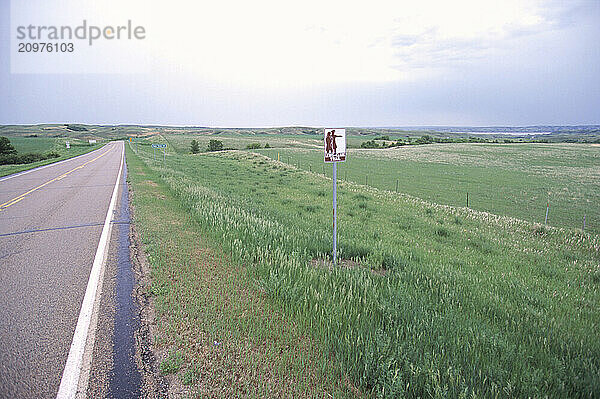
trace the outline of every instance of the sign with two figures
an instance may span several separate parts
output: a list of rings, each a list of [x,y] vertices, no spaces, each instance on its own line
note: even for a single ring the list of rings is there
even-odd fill
[[[337,167],[337,162],[343,162],[346,158],[346,138],[345,129],[324,129],[324,162],[329,163],[333,163],[333,223],[333,251],[332,256],[334,265],[337,264]]]
[[[346,155],[346,138],[345,129],[325,129],[324,140],[324,147],[325,151],[324,156],[324,162],[336,162],[345,161]]]

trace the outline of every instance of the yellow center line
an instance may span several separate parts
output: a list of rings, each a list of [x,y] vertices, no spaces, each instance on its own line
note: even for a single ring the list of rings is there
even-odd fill
[[[112,150],[112,148],[106,151],[92,160],[88,161],[77,167],[59,176],[36,187],[0,205],[0,211],[1,211],[17,203],[23,199],[28,195],[41,188],[53,182],[58,181],[62,179],[70,174],[75,171],[84,167],[90,163],[93,162],[102,157]]]

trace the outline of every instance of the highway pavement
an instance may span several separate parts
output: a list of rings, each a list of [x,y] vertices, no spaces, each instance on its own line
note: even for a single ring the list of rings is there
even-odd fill
[[[124,146],[123,142],[113,142],[91,153],[57,164],[10,178],[0,178],[0,398],[55,398],[57,394],[73,338],[85,292],[123,156]]]

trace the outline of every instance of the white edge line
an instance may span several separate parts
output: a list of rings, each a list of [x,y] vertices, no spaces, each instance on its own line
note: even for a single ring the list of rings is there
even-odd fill
[[[113,211],[115,206],[122,172],[124,153],[121,157],[120,168],[114,188],[92,267],[70,349],[61,380],[60,386],[57,395],[57,399],[75,398],[77,394],[77,390],[81,371],[85,346],[87,338],[101,270],[104,265],[105,255],[108,243],[109,233]]]
[[[84,154],[83,154],[56,162],[45,165],[27,170],[6,176],[0,178],[0,182],[16,177],[20,176],[36,171],[49,167],[54,166],[70,161],[75,160],[81,157],[91,154],[104,148],[108,143],[97,149]]]

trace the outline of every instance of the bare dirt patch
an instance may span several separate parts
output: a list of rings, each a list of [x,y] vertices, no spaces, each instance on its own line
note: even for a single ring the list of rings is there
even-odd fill
[[[335,266],[331,260],[315,258],[310,261],[310,266],[317,268],[321,268],[331,270],[335,268],[351,269],[355,269],[361,267],[366,267],[361,265],[361,263],[351,259],[343,259],[339,261]],[[385,269],[370,269],[371,273],[380,276],[385,276],[390,272]]]
[[[142,375],[144,397],[150,399],[168,398],[168,386],[167,379],[161,376],[157,354],[153,351],[152,343],[161,339],[161,331],[158,329],[154,304],[150,292],[151,281],[150,272],[150,266],[143,250],[140,236],[132,222],[130,232],[131,243],[130,250],[133,270],[136,275],[137,284],[133,294],[137,303],[139,311],[140,327],[135,336],[135,340],[138,347],[136,351],[136,360]],[[133,217],[134,211],[130,201],[131,214]]]
[[[339,261],[335,266],[331,260],[314,258],[310,262],[310,266],[318,268],[325,268],[330,270],[336,267],[341,268],[354,269],[360,266],[360,263],[350,259],[343,259]]]

